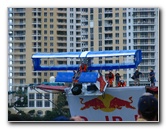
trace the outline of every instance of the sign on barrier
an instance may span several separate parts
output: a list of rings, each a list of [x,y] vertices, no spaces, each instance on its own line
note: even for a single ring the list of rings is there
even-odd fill
[[[86,121],[136,121],[137,116],[138,112],[137,105],[139,97],[144,93],[145,93],[145,87],[143,86],[137,86],[133,87],[110,88],[107,88],[104,95],[96,96],[88,96],[76,95],[78,96],[72,95],[67,95],[67,98],[69,105],[71,116],[79,115],[80,116]]]

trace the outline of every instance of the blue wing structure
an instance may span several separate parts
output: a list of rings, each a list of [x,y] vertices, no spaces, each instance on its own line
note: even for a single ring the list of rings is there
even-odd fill
[[[79,70],[77,69],[81,66],[79,65],[61,65],[49,66],[41,65],[41,60],[44,59],[62,58],[94,58],[105,57],[109,58],[110,57],[131,56],[135,57],[133,59],[133,61],[129,62],[124,62],[105,64],[90,64],[92,65],[88,66],[88,70],[107,70],[118,69],[135,68],[139,65],[142,60],[142,54],[141,50],[112,50],[110,51],[94,51],[76,52],[69,52],[51,53],[37,53],[33,55],[32,56],[34,71],[38,71],[63,70]]]

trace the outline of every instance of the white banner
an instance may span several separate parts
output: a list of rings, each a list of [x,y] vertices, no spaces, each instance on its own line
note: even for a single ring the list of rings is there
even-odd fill
[[[136,121],[137,113],[138,115],[138,110],[137,105],[139,97],[144,93],[145,93],[145,87],[143,86],[132,86],[134,87],[129,87],[111,88],[107,88],[104,95],[98,96],[87,96],[75,95],[77,96],[71,95],[67,95],[67,98],[69,105],[71,116],[79,115],[80,116],[86,121]]]

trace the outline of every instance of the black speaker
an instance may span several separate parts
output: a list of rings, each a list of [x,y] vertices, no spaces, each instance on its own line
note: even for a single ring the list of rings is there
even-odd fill
[[[74,84],[72,89],[71,90],[73,95],[78,95],[82,93],[82,84],[78,83],[77,83],[75,84]]]

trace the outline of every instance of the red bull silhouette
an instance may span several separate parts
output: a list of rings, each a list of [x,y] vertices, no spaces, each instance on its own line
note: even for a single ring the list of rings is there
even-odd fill
[[[129,97],[129,99],[130,101],[123,100],[119,98],[113,96],[109,94],[105,94],[105,98],[104,98],[101,96],[96,97],[98,98],[94,98],[85,102],[83,102],[83,98],[80,98],[80,103],[85,105],[80,109],[83,110],[87,109],[91,107],[95,110],[98,110],[99,109],[105,112],[111,112],[117,109],[119,109],[119,110],[123,108],[121,107],[124,107],[132,109],[136,109],[135,107],[131,105],[133,102],[132,97]]]
[[[83,104],[83,98],[80,98],[80,103],[85,105],[80,109],[83,110],[91,107],[96,110],[99,109],[106,108],[106,107],[102,101],[100,99],[96,98],[93,99],[85,102]]]
[[[133,109],[137,109],[133,106],[131,106],[131,103],[133,103],[132,97],[129,97],[130,102],[129,102],[125,100],[120,99],[116,97],[111,100],[109,108],[123,109],[121,108],[123,107],[130,108]]]

